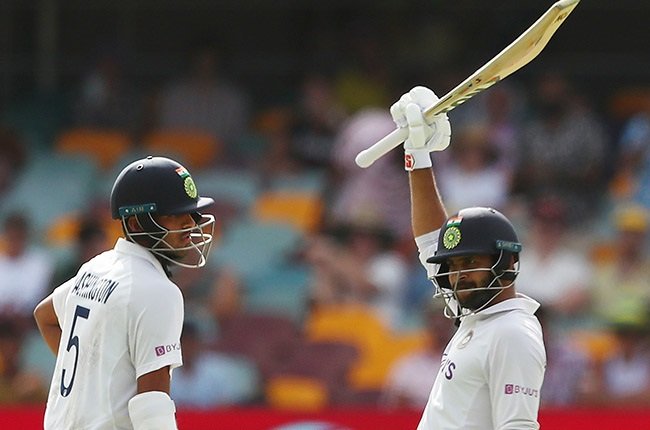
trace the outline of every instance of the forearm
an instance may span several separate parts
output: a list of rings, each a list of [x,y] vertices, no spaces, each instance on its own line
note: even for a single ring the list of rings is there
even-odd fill
[[[432,169],[419,169],[409,172],[409,177],[411,204],[411,216],[413,233],[415,237],[434,231],[440,228],[447,217],[446,211],[439,194]]]
[[[40,333],[47,345],[54,354],[57,355],[61,336],[61,329],[58,322],[52,301],[52,297],[48,296],[36,306],[33,314],[37,324]]]

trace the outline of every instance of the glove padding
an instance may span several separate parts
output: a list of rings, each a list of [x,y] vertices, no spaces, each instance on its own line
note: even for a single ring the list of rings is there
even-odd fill
[[[391,106],[390,112],[394,122],[401,128],[408,127],[409,135],[404,144],[405,150],[425,150],[429,152],[445,150],[449,145],[451,134],[451,128],[447,114],[437,114],[432,121],[427,122],[423,115],[423,111],[435,104],[439,99],[431,89],[421,86],[416,86],[403,96]]]

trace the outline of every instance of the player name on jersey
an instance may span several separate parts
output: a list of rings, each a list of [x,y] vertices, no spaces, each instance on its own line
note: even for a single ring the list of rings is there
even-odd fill
[[[116,281],[106,278],[102,278],[92,273],[85,272],[77,279],[72,290],[72,294],[105,304],[119,283]]]

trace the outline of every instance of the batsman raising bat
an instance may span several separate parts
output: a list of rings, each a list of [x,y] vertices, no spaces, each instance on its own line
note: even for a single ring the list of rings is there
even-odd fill
[[[412,226],[421,261],[435,287],[435,296],[445,300],[445,316],[458,320],[458,330],[445,348],[440,368],[417,429],[474,430],[539,429],[537,418],[546,359],[540,324],[534,314],[540,304],[516,291],[515,280],[519,271],[519,253],[522,248],[512,224],[503,214],[491,208],[469,207],[448,217],[437,188],[430,153],[443,150],[450,144],[451,128],[446,113],[441,113],[427,120],[422,113],[439,99],[429,88],[415,87],[391,107],[391,115],[399,128],[408,132],[404,143],[405,167],[409,174]]]

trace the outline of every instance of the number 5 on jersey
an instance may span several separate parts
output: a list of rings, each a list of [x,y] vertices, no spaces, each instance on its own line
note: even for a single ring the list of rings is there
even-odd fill
[[[60,392],[63,397],[67,397],[70,393],[72,389],[76,373],[79,353],[79,340],[78,336],[74,334],[77,321],[78,318],[88,319],[90,310],[87,308],[77,305],[73,319],[66,350],[68,353],[74,346],[75,354],[74,364],[72,370],[72,375],[67,386],[65,384],[66,368],[62,369]]]

